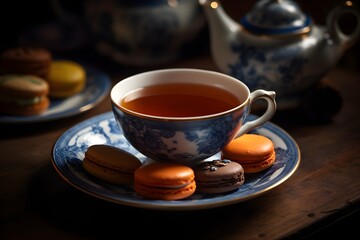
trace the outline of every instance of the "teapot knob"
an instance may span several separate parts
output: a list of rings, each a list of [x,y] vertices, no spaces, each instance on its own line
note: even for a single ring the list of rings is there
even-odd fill
[[[334,40],[335,41],[341,45],[344,46],[344,50],[354,45],[359,38],[360,36],[360,16],[359,12],[355,9],[352,2],[351,1],[347,1],[344,5],[341,5],[334,8],[332,10],[328,15],[327,18],[327,25],[328,31],[330,35]],[[339,24],[340,18],[346,14],[350,14],[354,16],[356,19],[356,26],[354,30],[349,34],[345,34],[341,29],[341,28]]]

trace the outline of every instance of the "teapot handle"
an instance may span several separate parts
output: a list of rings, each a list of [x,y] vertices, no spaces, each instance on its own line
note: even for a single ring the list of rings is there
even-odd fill
[[[337,41],[347,49],[348,48],[354,45],[359,38],[360,36],[360,15],[358,11],[351,5],[353,4],[344,4],[346,5],[341,5],[334,8],[332,10],[328,15],[327,18],[327,26],[330,36],[336,40],[334,41]],[[354,30],[349,34],[345,34],[341,29],[339,25],[339,21],[341,16],[345,15],[346,14],[352,14],[356,19],[356,26]]]

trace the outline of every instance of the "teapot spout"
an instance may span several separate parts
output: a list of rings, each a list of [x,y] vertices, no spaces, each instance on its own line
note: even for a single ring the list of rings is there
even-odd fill
[[[219,0],[199,0],[199,3],[203,8],[208,21],[210,30],[211,38],[215,38],[214,40],[218,38],[225,38],[230,35],[235,34],[239,31],[241,27],[239,23],[230,18],[224,10]]]

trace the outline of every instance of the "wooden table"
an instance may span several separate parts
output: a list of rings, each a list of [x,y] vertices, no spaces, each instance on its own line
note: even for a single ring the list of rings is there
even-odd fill
[[[360,116],[359,111],[360,93],[360,73],[354,66],[351,54],[339,65],[329,72],[323,81],[325,88],[319,91],[327,97],[323,102],[334,104],[341,99],[341,108],[330,118],[321,117],[309,104],[300,109],[277,112],[272,121],[288,132],[299,145],[301,152],[301,163],[296,172],[285,182],[268,192],[253,199],[228,206],[211,209],[191,211],[161,211],[140,209],[107,202],[86,194],[72,187],[61,178],[51,166],[51,152],[54,143],[67,129],[89,118],[111,110],[109,95],[96,107],[82,114],[65,119],[33,124],[0,124],[0,239],[105,239],[111,236],[122,236],[130,234],[136,237],[142,236],[159,238],[238,239],[278,239],[288,238],[299,239],[326,227],[336,231],[339,227],[330,225],[349,214],[360,212],[360,183],[359,179],[360,167]],[[188,67],[217,70],[209,54],[205,53],[170,64],[165,67]],[[90,62],[110,74],[113,84],[130,75],[148,69],[142,69],[119,67],[99,61]],[[169,236],[164,230],[174,233]],[[90,61],[98,58],[85,58]]]
[[[298,109],[277,112],[271,121],[285,130],[295,139],[301,151],[301,162],[296,172],[283,183],[262,195],[249,200],[228,206],[211,209],[192,211],[164,211],[148,210],[124,206],[95,198],[76,189],[63,180],[54,169],[51,162],[51,154],[54,143],[64,132],[76,124],[97,115],[111,110],[109,95],[93,109],[78,115],[64,119],[42,123],[24,124],[0,124],[0,239],[68,239],[107,239],[114,235],[121,239],[130,236],[163,239],[319,239],[316,237],[327,237],[338,232],[345,237],[347,233],[357,233],[355,228],[346,227],[348,222],[360,221],[360,115],[359,111],[360,95],[360,84],[359,45],[348,52],[337,66],[328,73],[322,82],[323,86],[315,91],[325,97],[320,101],[310,94],[306,100],[316,100],[314,106],[308,103]],[[70,58],[79,57],[87,63],[105,71],[110,75],[113,84],[128,76],[151,68],[135,68],[120,66],[105,60],[98,55],[88,54],[86,50],[64,56]],[[218,70],[204,45],[205,51],[163,67],[185,67]],[[322,1],[318,4],[299,1],[310,15],[321,24],[325,23],[325,15],[334,1]],[[223,0],[224,7],[231,17],[238,19],[248,10],[252,2]]]

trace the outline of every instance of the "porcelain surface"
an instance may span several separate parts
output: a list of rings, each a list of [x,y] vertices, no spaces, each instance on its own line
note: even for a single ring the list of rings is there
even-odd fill
[[[110,93],[112,105],[112,110],[119,125],[123,130],[124,135],[131,144],[139,151],[148,157],[158,161],[175,162],[190,165],[194,165],[211,156],[220,150],[233,139],[270,120],[275,113],[276,109],[275,92],[271,91],[258,90],[251,92],[245,84],[230,76],[218,72],[199,69],[179,68],[174,69],[166,69],[149,71],[134,75],[122,80],[115,84]],[[133,111],[121,105],[121,101],[130,93],[150,86],[159,86],[165,83],[168,84],[196,84],[200,85],[220,87],[237,99],[237,104],[232,106],[228,110],[207,115],[183,117],[174,117],[144,114],[140,112]],[[267,104],[267,109],[256,120],[244,123],[244,121],[248,115],[251,107],[258,100],[264,100]]]
[[[109,57],[119,63],[127,65],[142,66],[152,66],[159,65],[171,62],[181,57],[187,51],[189,51],[190,46],[197,38],[205,25],[205,17],[197,1],[189,0],[176,1],[158,0],[146,1],[142,0],[120,1],[111,0],[103,1],[86,0],[84,6],[85,18],[93,34],[96,48],[100,53]]]
[[[96,68],[91,66],[83,65],[86,71],[87,75],[86,84],[84,89],[79,93],[64,99],[50,99],[50,108],[43,113],[38,115],[28,116],[20,116],[0,115],[0,123],[32,123],[49,121],[61,119],[66,118],[82,113],[91,109],[98,105],[106,96],[110,92],[111,86],[111,81],[110,76],[106,73]]]
[[[330,69],[336,65],[345,52],[359,40],[360,34],[360,14],[351,4],[334,7],[327,17],[327,22],[326,26],[315,24],[311,17],[301,11],[296,2],[287,0],[282,1],[266,0],[260,0],[255,3],[252,10],[248,13],[238,22],[230,18],[222,7],[220,1],[199,0],[204,9],[209,23],[212,58],[221,71],[237,78],[247,84],[250,90],[261,89],[276,91],[277,95],[278,109],[284,109],[298,107],[305,93],[314,86],[327,74]],[[351,34],[344,34],[339,26],[339,19],[346,14],[352,14],[358,23]]]
[[[91,176],[82,168],[82,162],[84,154],[88,147],[94,144],[106,144],[118,147],[133,154],[143,162],[152,161],[137,151],[126,139],[123,135],[122,129],[118,127],[116,121],[112,112],[108,112],[89,119],[74,126],[66,131],[58,138],[53,147],[52,154],[52,164],[59,175],[68,183],[79,190],[100,199],[123,205],[139,208],[165,210],[193,210],[213,208],[234,204],[254,198],[269,191],[287,180],[297,169],[300,163],[300,150],[294,139],[285,131],[278,126],[269,122],[251,132],[268,137],[273,141],[276,153],[276,161],[272,167],[260,173],[245,175],[245,182],[239,189],[225,194],[200,194],[196,193],[186,199],[171,201],[145,199],[135,193],[131,186],[125,186],[106,183]],[[206,160],[218,159],[221,155],[218,153]],[[250,115],[249,120],[253,120],[256,116]]]

